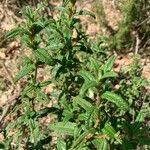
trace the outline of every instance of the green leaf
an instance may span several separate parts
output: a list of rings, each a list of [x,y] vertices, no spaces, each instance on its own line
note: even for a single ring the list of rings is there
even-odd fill
[[[80,147],[80,144],[82,144],[82,142],[86,142],[86,137],[90,135],[92,135],[96,132],[95,131],[94,129],[89,129],[91,130],[88,130],[83,133],[74,141],[72,146],[71,149],[72,150],[73,150],[77,147]]]
[[[150,137],[141,137],[143,136],[139,137],[138,141],[140,141],[138,143],[142,145],[149,145],[150,147]]]
[[[74,131],[76,127],[76,124],[74,123],[69,122],[65,123],[63,122],[59,122],[57,123],[48,125],[50,126],[48,127],[52,130],[55,130],[53,131],[61,134],[69,135],[73,136],[74,135]]]
[[[103,76],[100,78],[103,79],[108,78],[117,77],[117,73],[116,73],[112,71],[108,72],[105,72]]]
[[[51,113],[52,114],[57,114],[62,112],[57,108],[53,107],[47,108],[48,107],[45,108],[40,110],[36,112],[36,116],[37,118],[41,118],[46,116]]]
[[[42,89],[36,88],[36,92],[38,97],[39,102],[40,100],[49,101],[49,99],[47,95],[43,92],[40,90]]]
[[[66,150],[67,149],[66,146],[66,142],[60,139],[58,139],[57,144],[57,150]]]
[[[14,81],[16,82],[23,77],[27,75],[35,70],[35,65],[33,64],[27,64],[29,65],[25,65],[21,70],[21,72],[20,70],[16,76]]]
[[[107,61],[105,65],[104,66],[104,72],[108,72],[112,70],[114,62],[115,62],[116,58],[115,56],[111,56]]]
[[[144,122],[145,118],[148,117],[149,117],[150,113],[150,107],[148,103],[144,103],[146,104],[142,104],[144,105],[142,106],[140,111],[139,111],[137,116],[135,120],[137,122]]]
[[[23,95],[25,96],[26,95],[35,89],[35,86],[30,84],[31,85],[26,86],[23,91],[22,94]]]
[[[39,86],[41,87],[45,87],[54,82],[51,80],[46,80],[48,81],[41,82]]]
[[[95,81],[95,78],[90,72],[83,70],[80,72],[80,74],[84,79],[86,81]]]
[[[96,16],[91,12],[87,10],[81,10],[76,14],[79,15],[87,15],[93,17],[95,20],[96,18]]]
[[[115,138],[116,131],[114,129],[111,125],[110,123],[105,123],[105,125],[103,129],[102,130],[103,133],[107,135],[111,138]]]
[[[51,64],[51,58],[49,54],[45,49],[40,48],[36,50],[34,50],[34,52],[35,54],[38,59],[42,62],[44,62],[48,64]]]
[[[95,139],[92,141],[93,145],[98,149],[96,150],[108,150],[109,148],[107,147],[109,147],[106,139]]]
[[[47,26],[48,26],[49,22],[43,21],[44,20],[40,20],[32,24],[31,29],[34,29],[31,31],[35,33],[33,34],[38,34],[40,32]]]
[[[91,67],[94,68],[95,71],[98,72],[100,68],[100,66],[98,62],[96,62],[98,61],[93,58],[90,58]]]
[[[129,109],[129,105],[128,104],[125,100],[121,99],[123,98],[118,95],[112,92],[106,91],[108,92],[103,93],[102,95],[102,99],[105,99],[115,104],[116,104],[116,106],[123,110],[125,110],[125,111]]]
[[[24,33],[28,34],[28,32],[27,32],[22,28],[18,27],[14,29],[13,29],[9,32],[6,34],[6,38],[8,39],[13,38]]]
[[[94,81],[88,81],[84,83],[81,88],[80,91],[79,95],[84,96],[85,92],[89,89],[96,86],[98,84]]]
[[[84,108],[87,112],[91,112],[93,110],[94,106],[89,102],[79,97],[75,97],[74,100],[77,104]]]
[[[27,16],[28,19],[32,22],[34,22],[34,19],[35,15],[30,6],[26,6],[24,11],[23,12],[25,16]]]
[[[128,141],[125,139],[124,138],[122,145],[122,149],[125,150],[133,150],[134,148],[132,144],[132,141]]]

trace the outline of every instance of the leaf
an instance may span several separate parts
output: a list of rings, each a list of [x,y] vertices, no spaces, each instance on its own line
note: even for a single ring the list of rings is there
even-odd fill
[[[76,127],[76,124],[74,123],[69,122],[65,123],[63,122],[59,122],[57,123],[48,125],[50,126],[48,127],[52,130],[55,130],[53,131],[61,134],[69,135],[73,136],[74,135],[74,131]]]
[[[128,141],[125,139],[124,138],[122,145],[122,149],[125,150],[133,150],[134,149],[132,143],[132,141]]]
[[[138,141],[140,141],[138,143],[142,145],[149,145],[150,147],[150,137],[141,137],[143,136],[139,137]]]
[[[93,17],[95,20],[96,18],[96,16],[91,12],[87,10],[81,10],[76,14],[81,15],[87,15]]]
[[[31,72],[33,72],[35,69],[35,65],[33,64],[27,64],[29,65],[25,65],[21,70],[21,72],[20,70],[16,76],[14,81],[17,82],[17,81]]]
[[[39,102],[40,100],[49,101],[49,99],[47,95],[43,92],[40,90],[42,89],[36,88],[36,92],[38,97]]]
[[[111,138],[115,138],[116,131],[114,129],[111,125],[110,123],[105,123],[105,125],[103,129],[102,130],[103,133],[107,135]]]
[[[135,120],[137,122],[144,122],[145,118],[148,117],[149,117],[150,113],[150,107],[148,103],[146,103],[142,105],[141,109],[138,114]]]
[[[100,68],[99,64],[98,63],[94,58],[90,58],[91,67],[94,68],[95,71],[98,72]]]
[[[95,147],[99,150],[108,150],[108,144],[106,139],[94,139],[92,142]]]
[[[75,97],[74,100],[74,101],[88,112],[91,112],[93,110],[94,106],[89,102],[79,97]]]
[[[45,108],[40,110],[36,112],[36,116],[37,118],[41,118],[46,116],[51,113],[53,114],[57,114],[62,112],[57,108],[53,107],[47,108],[48,107]]]
[[[13,29],[9,32],[6,34],[6,38],[8,39],[13,38],[24,33],[25,32],[23,28],[18,27],[18,28]]]
[[[48,81],[41,82],[39,86],[41,87],[45,87],[49,85],[54,81],[51,80],[46,80]]]
[[[22,95],[26,96],[24,95],[26,95],[35,89],[35,86],[33,85],[29,85],[25,87],[22,93]]]
[[[66,142],[60,139],[58,139],[57,144],[57,150],[66,150]]]
[[[34,19],[35,15],[32,10],[30,6],[26,6],[24,11],[23,12],[25,16],[27,16],[28,19],[32,22],[34,22]]]
[[[112,92],[106,91],[106,92],[102,94],[102,99],[105,99],[115,104],[116,104],[116,106],[123,110],[125,110],[125,111],[129,109],[129,105],[128,104],[125,100],[121,99],[123,98],[121,97],[116,94]]]
[[[108,78],[117,77],[117,73],[116,73],[112,71],[108,72],[105,72],[103,76],[100,78],[103,79]]]
[[[84,79],[86,81],[95,81],[95,78],[90,72],[83,70],[80,72],[80,74]]]
[[[34,52],[35,54],[38,59],[42,62],[44,62],[48,64],[51,64],[51,58],[49,54],[45,49],[40,48],[36,50],[34,50]]]
[[[83,133],[74,141],[72,146],[71,149],[72,150],[73,150],[78,146],[79,147],[82,142],[87,142],[85,141],[86,139],[89,135],[93,135],[95,132],[95,130],[93,129],[89,129],[91,130],[88,130]]]
[[[104,72],[107,72],[112,70],[114,62],[115,62],[116,58],[115,56],[111,56],[107,61],[105,65],[104,66]]]
[[[81,88],[80,91],[79,95],[84,96],[85,92],[89,89],[96,86],[98,84],[94,81],[89,81],[88,83],[88,81],[84,83]]]
[[[44,20],[40,20],[32,24],[31,29],[31,30],[34,34],[38,34],[40,32],[46,27],[48,26],[49,22],[43,21]]]

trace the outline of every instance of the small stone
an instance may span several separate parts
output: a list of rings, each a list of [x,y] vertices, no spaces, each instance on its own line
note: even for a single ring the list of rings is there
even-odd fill
[[[8,99],[6,95],[1,95],[0,100],[0,107],[1,107],[6,104],[7,100]]]
[[[5,53],[0,51],[0,57],[1,59],[5,59],[6,56]]]

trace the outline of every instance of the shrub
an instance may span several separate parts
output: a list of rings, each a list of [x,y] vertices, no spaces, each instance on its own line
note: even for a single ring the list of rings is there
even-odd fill
[[[148,133],[148,127],[145,122],[148,117],[149,109],[147,99],[148,96],[141,93],[145,86],[145,82],[137,71],[137,66],[132,66],[125,72],[119,75],[113,71],[113,66],[115,62],[115,56],[107,56],[94,41],[89,40],[89,37],[83,32],[78,15],[91,14],[86,11],[76,9],[76,0],[67,1],[65,0],[62,6],[54,8],[58,10],[57,20],[45,13],[41,17],[41,11],[43,14],[43,5],[39,5],[34,12],[30,7],[26,7],[24,14],[26,17],[26,21],[24,24],[7,34],[7,38],[11,38],[15,36],[20,36],[23,43],[32,50],[32,56],[24,58],[24,63],[22,68],[15,77],[15,83],[26,75],[27,79],[27,83],[21,93],[20,102],[14,109],[12,113],[16,114],[16,119],[8,124],[4,130],[5,134],[5,140],[2,144],[5,149],[21,149],[22,146],[25,149],[56,149],[60,150],[67,149],[73,150],[80,149],[98,149],[102,150],[113,149],[135,149],[139,147],[144,148],[145,145],[149,145],[150,141]],[[40,68],[44,69],[47,65],[50,71],[49,73],[50,79],[43,82],[38,81],[37,75]],[[54,122],[50,122],[48,126],[41,123],[40,119],[47,116],[55,117]],[[53,83],[54,93],[48,95],[43,92],[43,88]],[[51,107],[47,107],[46,104],[54,100],[57,102]],[[120,85],[118,89],[114,89],[116,85]],[[45,106],[42,109],[41,105]],[[54,140],[56,137],[56,143]]]

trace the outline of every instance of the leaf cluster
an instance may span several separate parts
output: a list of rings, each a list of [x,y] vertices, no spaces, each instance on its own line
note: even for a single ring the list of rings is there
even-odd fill
[[[59,11],[57,19],[52,16],[40,15],[44,5],[40,5],[33,11],[30,7],[26,7],[24,14],[26,17],[26,21],[24,25],[13,30],[7,34],[7,38],[11,38],[15,36],[19,36],[25,45],[32,50],[32,55],[24,59],[24,64],[22,68],[15,77],[15,82],[26,76],[27,78],[27,83],[21,94],[21,103],[17,105],[13,111],[16,115],[15,121],[10,122],[4,130],[5,134],[5,140],[2,144],[5,149],[20,149],[24,146],[24,149],[47,149],[70,150],[99,149],[103,150],[114,149],[134,149],[149,145],[149,138],[148,127],[145,127],[145,121],[149,113],[149,107],[147,102],[143,103],[148,97],[141,97],[141,89],[144,89],[145,83],[141,76],[136,74],[137,67],[133,63],[132,69],[122,74],[122,76],[128,74],[131,83],[129,87],[126,82],[126,78],[120,80],[120,75],[113,71],[113,67],[115,62],[116,57],[112,55],[108,57],[94,41],[91,41],[82,29],[79,17],[80,15],[91,14],[83,11],[77,10],[76,5],[76,1],[69,1],[65,0],[62,6],[54,8]],[[49,68],[50,79],[42,82],[38,81],[37,77],[39,69],[44,69],[47,65]],[[43,92],[43,88],[53,84],[55,91],[49,95]],[[47,125],[42,125],[41,120],[47,116],[55,119]],[[56,103],[50,107],[45,106],[55,99]],[[137,97],[143,105],[137,106]],[[116,84],[120,85],[119,89],[114,88]],[[11,135],[12,131],[16,134]],[[52,139],[57,138],[56,142]]]

